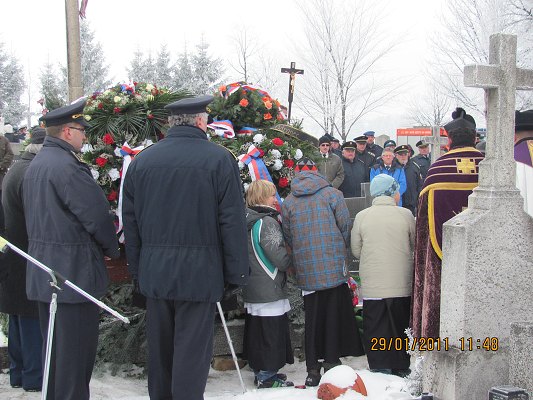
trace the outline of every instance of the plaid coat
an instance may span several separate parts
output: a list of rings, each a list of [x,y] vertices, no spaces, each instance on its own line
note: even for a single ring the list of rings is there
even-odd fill
[[[317,172],[305,171],[296,175],[291,184],[291,193],[282,204],[283,230],[286,242],[292,250],[293,264],[296,270],[297,284],[302,290],[322,290],[338,286],[347,281],[346,255],[350,240],[351,221],[348,210],[341,192],[334,188],[321,176]]]

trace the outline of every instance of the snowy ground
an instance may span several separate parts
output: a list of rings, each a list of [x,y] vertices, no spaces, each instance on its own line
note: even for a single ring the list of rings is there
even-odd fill
[[[244,381],[248,391],[243,394],[236,371],[219,371],[211,370],[207,383],[205,395],[205,400],[304,400],[316,399],[317,388],[299,389],[294,388],[256,389],[253,384],[253,372],[247,367],[243,367],[242,372]],[[398,377],[372,373],[368,369],[366,357],[348,357],[343,359],[343,363],[350,366],[356,370],[363,380],[368,391],[368,398],[352,391],[347,392],[341,399],[346,400],[390,400],[411,399],[412,397],[402,390],[404,386],[404,380]],[[147,383],[145,379],[115,376],[95,370],[91,383],[91,399],[96,400],[112,399],[129,400],[148,400]],[[0,399],[7,400],[40,400],[40,393],[27,393],[20,389],[10,388],[8,375],[5,370],[0,376]],[[303,384],[306,376],[305,363],[297,362],[282,369],[297,386]]]

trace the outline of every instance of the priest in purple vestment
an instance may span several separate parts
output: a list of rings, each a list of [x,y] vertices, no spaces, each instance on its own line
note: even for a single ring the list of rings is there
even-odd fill
[[[483,154],[474,148],[476,137],[476,121],[461,108],[457,108],[452,114],[453,120],[444,126],[448,134],[450,151],[438,159],[430,168],[419,197],[416,224],[414,271],[411,322],[414,338],[439,337],[440,317],[440,295],[442,255],[442,238],[443,224],[450,219],[464,210],[468,205],[468,197],[474,188],[478,186],[478,164],[483,158]]]
[[[521,112],[516,110],[515,119],[515,137],[514,156],[516,163],[516,185],[524,199],[524,210],[533,218],[533,109]]]

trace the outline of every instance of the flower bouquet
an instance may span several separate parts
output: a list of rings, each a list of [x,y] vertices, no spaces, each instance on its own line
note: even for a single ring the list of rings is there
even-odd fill
[[[301,140],[293,133],[300,132],[306,134],[288,125],[283,124],[285,118],[281,110],[279,101],[271,98],[269,94],[265,91],[242,82],[238,82],[220,87],[208,109],[213,121],[210,125],[211,140],[226,147],[238,158],[241,175],[245,188],[253,179],[269,179],[276,185],[279,195],[284,198],[290,193],[290,183],[294,174],[294,166],[304,155],[312,159],[316,159],[316,148],[311,141]]]
[[[88,98],[84,111],[85,117],[90,126],[87,130],[89,144],[84,146],[82,150],[82,158],[90,167],[94,178],[102,188],[113,210],[116,211],[119,204],[119,193],[122,173],[125,159],[129,159],[142,148],[164,137],[168,113],[163,107],[172,102],[188,96],[186,91],[176,92],[148,83],[139,83],[135,82],[131,84],[119,84],[100,93],[95,93]]]

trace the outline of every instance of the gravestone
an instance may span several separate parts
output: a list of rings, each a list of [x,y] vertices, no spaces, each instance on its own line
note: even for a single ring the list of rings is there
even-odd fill
[[[429,352],[425,360],[423,382],[424,391],[431,390],[441,400],[485,399],[491,387],[509,384],[511,323],[521,321],[532,321],[533,292],[531,286],[533,275],[533,220],[523,211],[523,199],[515,185],[515,164],[513,154],[515,99],[515,89],[533,89],[533,72],[516,68],[516,35],[495,34],[490,37],[489,65],[465,66],[465,86],[483,87],[486,91],[488,124],[486,159],[479,164],[479,185],[469,198],[468,208],[444,224],[441,293],[440,335],[448,341],[449,349]],[[529,337],[529,347],[533,342],[533,338]]]
[[[361,197],[345,198],[345,201],[349,211],[351,220],[353,221],[358,212],[371,206],[373,198],[370,194],[370,185],[369,181],[361,184]],[[351,251],[348,251],[348,270],[354,272],[359,270],[359,261],[351,253]]]
[[[509,383],[514,386],[524,388],[528,388],[530,398],[533,399],[533,322],[516,322],[511,324],[510,350],[509,361]]]

